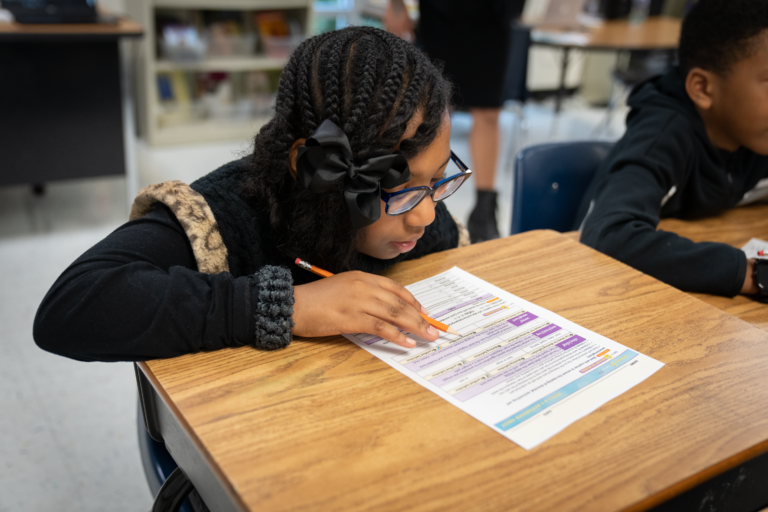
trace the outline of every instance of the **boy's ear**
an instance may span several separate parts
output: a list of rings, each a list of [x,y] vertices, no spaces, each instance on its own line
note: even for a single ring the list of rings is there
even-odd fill
[[[292,146],[289,152],[289,170],[294,180],[296,179],[297,173],[297,157],[298,147],[305,146],[306,138],[300,138],[295,141]]]
[[[713,97],[716,76],[712,72],[696,67],[688,72],[685,82],[685,88],[688,95],[693,102],[699,109],[708,110],[712,107]]]

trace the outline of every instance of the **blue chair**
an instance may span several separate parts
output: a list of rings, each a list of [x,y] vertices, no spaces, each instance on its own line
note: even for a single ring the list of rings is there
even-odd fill
[[[532,146],[520,151],[515,160],[515,169],[511,234],[538,229],[550,229],[562,232],[571,230],[580,203],[595,173],[613,146],[611,142],[588,141],[549,143]]]
[[[152,400],[147,394],[149,383],[139,369],[135,368],[140,397],[138,404],[137,419],[137,426],[139,446],[142,463],[150,490],[155,497],[152,512],[194,512],[189,500],[187,497],[193,488],[192,484],[183,473],[162,442],[154,439],[150,431],[155,420],[150,417],[154,414],[144,408],[153,409]],[[161,438],[159,431],[155,428],[154,436]]]

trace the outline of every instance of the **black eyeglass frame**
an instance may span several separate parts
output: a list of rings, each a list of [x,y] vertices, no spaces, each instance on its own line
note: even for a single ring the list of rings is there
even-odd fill
[[[381,191],[381,198],[385,203],[385,214],[392,216],[396,216],[401,215],[410,211],[417,207],[425,198],[429,196],[435,202],[439,202],[444,200],[454,194],[463,183],[467,179],[473,174],[473,171],[457,157],[453,151],[451,151],[450,158],[462,172],[443,179],[439,181],[432,187],[428,186],[409,187],[399,191],[390,193]],[[418,190],[429,190],[429,195],[425,195],[409,209],[399,213],[393,214],[389,214],[389,200],[394,197],[409,192]],[[447,196],[437,200],[434,199],[434,194],[437,189],[446,182],[460,178],[463,176],[468,177],[452,192]]]

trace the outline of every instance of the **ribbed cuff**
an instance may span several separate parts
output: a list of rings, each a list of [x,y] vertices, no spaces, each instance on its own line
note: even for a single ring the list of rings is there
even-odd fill
[[[253,346],[259,349],[268,350],[274,350],[284,348],[292,341],[292,329],[294,325],[292,318],[294,301],[292,279],[290,271],[284,268],[275,266],[266,266],[251,276],[253,281],[250,304],[251,314],[254,321],[254,331]]]

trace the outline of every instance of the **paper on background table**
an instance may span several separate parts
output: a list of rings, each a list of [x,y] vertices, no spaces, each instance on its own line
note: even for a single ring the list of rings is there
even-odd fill
[[[454,266],[451,270],[407,287],[434,318],[457,329],[461,337],[442,333],[436,343],[411,335],[417,342],[416,348],[406,349],[369,334],[343,335],[415,381],[524,448],[531,449],[647,378],[665,365],[660,362],[578,325],[550,311],[526,301]]]
[[[758,256],[757,252],[760,250],[768,251],[768,242],[757,238],[753,238],[740,249],[745,252],[748,258],[757,258],[764,259],[768,258],[768,257],[764,256]]]

